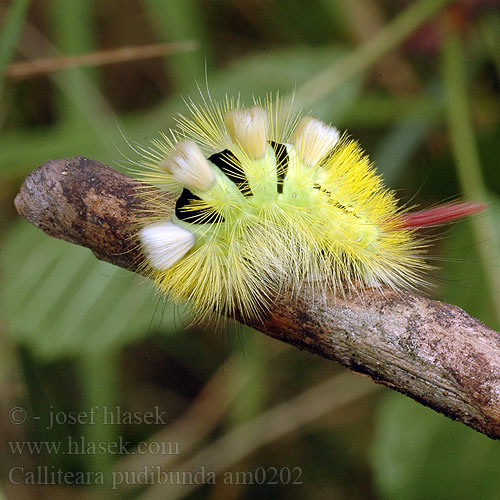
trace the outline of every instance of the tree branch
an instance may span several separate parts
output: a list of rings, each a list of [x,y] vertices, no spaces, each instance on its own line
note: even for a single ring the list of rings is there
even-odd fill
[[[500,334],[490,329],[457,307],[409,293],[397,293],[388,289],[381,293],[371,289],[362,295],[315,297],[305,289],[297,301],[284,296],[276,297],[274,310],[261,322],[254,322],[251,326],[274,338],[333,360],[409,396],[418,401],[495,439],[500,439]],[[136,272],[140,256],[136,247],[134,208],[153,209],[144,205],[144,201],[136,196],[134,180],[100,163],[81,157],[46,162],[29,175],[15,200],[16,210],[30,222],[52,236],[90,248],[98,258]]]

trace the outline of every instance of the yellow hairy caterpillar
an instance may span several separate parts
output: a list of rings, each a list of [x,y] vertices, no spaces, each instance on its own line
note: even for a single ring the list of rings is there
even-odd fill
[[[389,287],[400,290],[417,288],[425,282],[422,276],[428,267],[424,258],[426,242],[415,233],[418,228],[439,224],[482,210],[483,205],[472,203],[453,203],[414,213],[398,208],[395,193],[386,187],[357,143],[330,126],[312,117],[295,114],[279,99],[268,98],[265,103],[258,102],[248,109],[229,99],[220,104],[205,100],[202,106],[190,103],[190,117],[178,116],[178,129],[153,141],[151,148],[142,150],[144,170],[141,174],[145,189],[138,191],[152,203],[156,203],[160,215],[140,214],[139,243],[145,259],[144,266],[159,290],[175,301],[187,302],[202,320],[217,315],[231,316],[237,314],[244,319],[256,319],[269,309],[277,293],[298,294],[305,282],[315,294],[328,290],[341,294],[347,288],[361,292],[366,287]],[[178,194],[170,204],[149,189],[151,185],[163,191]]]

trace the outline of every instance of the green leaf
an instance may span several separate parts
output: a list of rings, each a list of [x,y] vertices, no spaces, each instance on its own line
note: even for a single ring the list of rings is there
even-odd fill
[[[427,92],[432,98],[427,97],[418,107],[411,109],[395,122],[391,130],[387,132],[376,150],[374,157],[375,163],[383,174],[384,178],[389,184],[393,184],[401,174],[425,139],[435,126],[443,110],[442,94],[436,84],[433,82],[427,86]],[[433,101],[437,103],[432,107],[428,105]]]
[[[208,87],[213,98],[217,100],[224,99],[226,95],[233,96],[240,95],[244,103],[251,104],[253,96],[263,98],[269,93],[279,91],[282,96],[287,95],[312,76],[341,58],[346,52],[343,48],[336,46],[319,48],[303,47],[276,50],[265,53],[257,53],[238,60],[212,76],[208,74]],[[334,122],[338,121],[359,96],[362,78],[356,78],[341,86],[326,97],[315,103],[313,108],[302,110],[306,113],[311,113],[316,117],[325,119]],[[195,101],[200,92],[194,86],[191,95]]]
[[[157,307],[162,318],[161,330],[169,335],[176,331],[174,319],[174,306],[155,295],[150,282],[145,278],[96,259],[89,250],[52,238],[25,222],[21,222],[8,234],[1,257],[1,263],[4,286],[1,297],[7,325],[7,330],[13,339],[24,344],[45,359],[50,360],[58,357],[75,355],[82,352],[104,352],[138,340],[146,335]]]
[[[382,500],[424,500],[428,499],[479,500],[500,499],[500,447],[499,443],[457,422],[451,420],[403,396],[391,393],[382,403],[378,412],[375,437],[371,453],[371,459],[376,487]]]
[[[384,180],[390,184],[395,184],[395,181],[408,165],[412,157],[427,135],[434,125],[431,121],[426,122],[424,121],[419,122],[412,120],[403,120],[395,125],[383,138],[373,156],[374,162],[378,170],[383,174]]]

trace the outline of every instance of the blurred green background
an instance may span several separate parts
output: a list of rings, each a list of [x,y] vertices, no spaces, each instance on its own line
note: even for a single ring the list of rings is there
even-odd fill
[[[500,328],[500,268],[496,197],[500,190],[500,2],[492,0],[309,0],[108,0],[0,0],[0,299],[0,500],[36,498],[242,499],[265,498],[314,499],[500,499],[500,444],[319,357],[285,346],[241,325],[231,324],[222,331],[194,328],[186,312],[157,298],[148,280],[96,260],[89,251],[49,237],[16,216],[12,201],[27,173],[47,160],[80,154],[120,168],[124,158],[135,158],[126,139],[143,144],[174,124],[175,113],[185,111],[184,98],[197,99],[207,80],[213,98],[240,94],[247,103],[272,91],[287,95],[295,89],[297,105],[357,137],[390,186],[397,189],[402,200],[426,206],[456,197],[489,202],[488,213],[434,232],[437,241],[428,253],[435,264],[433,297],[457,304],[492,327]],[[98,64],[103,51],[130,46],[140,48],[129,61],[118,63],[114,52],[107,64]],[[166,43],[162,57],[143,58],[143,47]],[[56,65],[74,61],[78,68],[50,71]],[[71,56],[94,54],[84,67]],[[214,472],[215,484],[202,484]]]

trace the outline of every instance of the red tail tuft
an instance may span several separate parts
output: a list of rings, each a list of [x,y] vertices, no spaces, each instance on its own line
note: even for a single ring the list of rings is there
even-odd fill
[[[412,213],[408,213],[404,214],[399,217],[400,224],[397,229],[407,229],[420,228],[444,224],[466,216],[480,212],[486,209],[486,204],[474,202],[451,202],[432,208]]]

